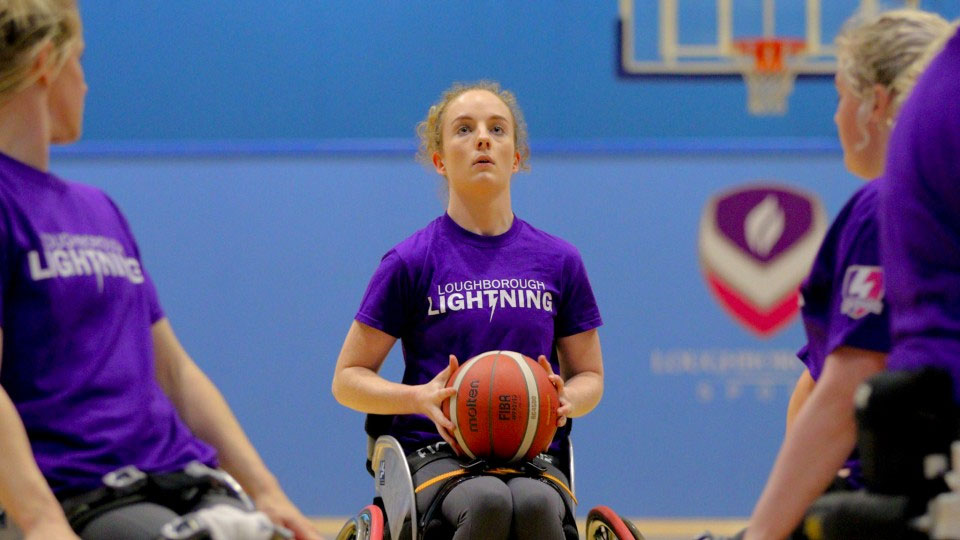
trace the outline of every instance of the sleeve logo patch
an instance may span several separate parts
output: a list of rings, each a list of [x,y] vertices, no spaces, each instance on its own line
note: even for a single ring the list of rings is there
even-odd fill
[[[842,313],[854,319],[859,319],[871,313],[879,315],[883,310],[883,302],[885,287],[883,269],[878,266],[870,266],[852,265],[847,268],[843,283],[842,292],[843,297],[840,309]]]

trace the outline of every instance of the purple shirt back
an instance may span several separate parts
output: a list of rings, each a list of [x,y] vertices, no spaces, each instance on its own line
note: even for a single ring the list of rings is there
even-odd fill
[[[599,327],[602,322],[579,252],[569,243],[539,230],[515,217],[511,228],[502,235],[487,237],[467,232],[445,214],[391,249],[383,258],[364,295],[356,320],[401,339],[405,364],[402,383],[414,385],[427,382],[448,365],[448,354],[454,354],[462,362],[482,352],[499,349],[516,351],[534,359],[542,354],[549,358],[555,372],[559,372],[555,340]],[[410,451],[441,439],[432,422],[422,415],[396,416],[391,432]],[[572,421],[559,430],[552,446],[553,450],[568,437]]]
[[[14,403],[26,427],[36,462],[58,496],[100,486],[102,474],[131,463],[148,472],[165,472],[181,468],[193,459],[215,465],[215,451],[192,436],[155,380],[151,325],[163,317],[153,285],[142,265],[139,252],[125,219],[110,199],[97,189],[67,182],[0,154],[0,325],[4,331],[0,382]]]
[[[814,380],[819,379],[827,356],[840,346],[847,346],[887,353],[890,348],[889,312],[884,303],[884,273],[880,263],[877,214],[878,186],[876,181],[863,185],[841,210],[824,239],[808,277],[801,286],[803,305],[801,311],[808,342],[798,353]]]
[[[890,369],[906,369],[929,365],[945,368],[952,372],[958,398],[960,398],[960,35],[954,35],[920,78],[915,88],[903,107],[891,138],[886,169],[880,193],[881,240],[883,264],[887,271],[893,347],[887,362]]]

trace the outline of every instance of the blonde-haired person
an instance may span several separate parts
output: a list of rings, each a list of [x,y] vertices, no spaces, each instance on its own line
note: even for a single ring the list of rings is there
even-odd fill
[[[807,367],[791,399],[786,436],[766,485],[752,515],[745,536],[749,539],[778,539],[788,537],[799,524],[808,506],[835,480],[835,489],[854,489],[863,486],[856,456],[852,454],[856,437],[853,397],[857,385],[885,368],[885,358],[891,347],[889,311],[884,298],[884,272],[880,262],[878,227],[878,182],[868,182],[853,195],[834,221],[825,238],[810,273],[800,290],[804,301],[802,313],[808,341],[798,354]],[[867,181],[883,175],[887,147],[899,104],[913,85],[931,46],[950,32],[949,22],[934,14],[918,10],[893,10],[867,18],[858,16],[848,21],[837,40],[838,70],[835,79],[839,99],[835,119],[847,170]]]
[[[211,477],[200,478],[183,471],[193,462],[230,471],[251,496],[258,508],[305,540],[319,537],[287,497],[248,441],[220,393],[185,352],[165,318],[127,222],[112,201],[99,190],[60,179],[49,171],[50,144],[74,142],[81,134],[86,86],[81,61],[84,43],[79,12],[74,0],[0,0],[0,319],[3,358],[0,367],[0,503],[28,539],[154,539],[183,513],[200,511],[206,520],[234,519],[252,526],[269,524],[265,515],[243,511],[244,503],[217,485]]]
[[[446,179],[449,195],[445,213],[386,253],[373,276],[345,340],[336,365],[332,390],[339,403],[362,412],[393,416],[388,431],[399,440],[410,457],[415,484],[427,486],[417,493],[417,509],[426,510],[443,485],[427,483],[459,469],[463,461],[454,454],[453,426],[439,406],[455,392],[443,386],[460,361],[489,350],[512,350],[537,359],[546,369],[563,375],[550,375],[560,394],[558,432],[547,454],[561,453],[572,426],[566,419],[587,414],[600,400],[603,387],[602,358],[598,331],[601,319],[579,252],[567,242],[539,230],[515,216],[511,202],[511,178],[526,165],[529,153],[522,114],[512,94],[491,83],[453,86],[431,110],[418,128],[421,139],[420,158]],[[562,539],[572,503],[564,475],[549,459],[539,461],[549,474],[540,478],[477,476],[458,484],[444,496],[438,511],[457,539]],[[389,351],[400,338],[406,366],[401,384],[389,381],[377,374]],[[463,290],[469,284],[471,300],[461,303],[442,300],[443,290]],[[541,301],[510,305],[500,299],[515,293],[535,293]],[[431,456],[429,463],[416,459],[418,449]]]

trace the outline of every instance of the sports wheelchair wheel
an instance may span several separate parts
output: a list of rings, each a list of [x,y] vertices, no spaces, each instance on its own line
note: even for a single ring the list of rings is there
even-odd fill
[[[383,540],[384,523],[383,514],[379,506],[372,504],[363,508],[358,515],[350,519],[342,528],[336,537],[336,540]]]
[[[587,516],[585,540],[644,540],[643,536],[630,521],[622,518],[609,507],[600,505],[591,509]]]

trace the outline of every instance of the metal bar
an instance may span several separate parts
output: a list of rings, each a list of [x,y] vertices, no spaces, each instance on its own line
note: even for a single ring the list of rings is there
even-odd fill
[[[820,27],[821,13],[819,0],[807,0],[806,5],[806,18],[805,22],[806,28],[806,47],[805,54],[815,55],[820,54],[822,43],[822,37]]]
[[[677,57],[678,34],[677,27],[678,17],[677,4],[677,0],[660,0],[660,7],[659,14],[660,22],[659,45],[660,54],[664,63],[669,64],[675,64]]]
[[[764,0],[763,5],[763,36],[766,38],[773,38],[776,34],[776,29],[775,4],[774,0]]]
[[[733,27],[732,0],[718,0],[717,5],[717,42],[720,54],[733,54]]]

